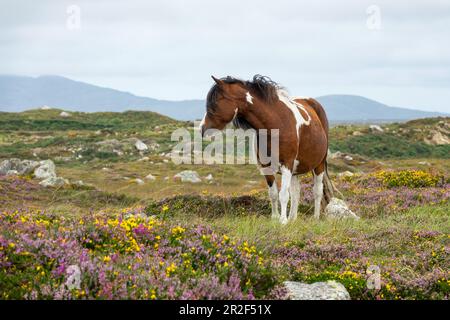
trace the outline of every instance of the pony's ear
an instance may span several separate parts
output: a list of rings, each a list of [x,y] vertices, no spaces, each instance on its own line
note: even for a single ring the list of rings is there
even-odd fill
[[[220,86],[220,87],[223,86],[224,82],[222,80],[218,79],[212,75],[211,74],[212,79],[216,82],[216,84]]]

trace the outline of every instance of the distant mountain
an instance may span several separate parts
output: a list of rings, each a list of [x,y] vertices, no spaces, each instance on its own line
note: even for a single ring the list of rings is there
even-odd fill
[[[389,106],[373,100],[364,97],[352,95],[327,95],[325,96],[317,97],[317,99],[324,107],[330,120],[336,122],[356,121],[361,122],[398,120],[402,121],[407,120],[431,117],[444,116],[447,114],[435,112],[430,112],[404,108]]]
[[[80,82],[58,76],[41,76],[36,78],[28,77],[0,75],[0,111],[17,112],[46,105],[72,111],[91,112],[104,111],[121,112],[129,110],[152,111],[166,115],[179,120],[189,120],[202,117],[205,103],[201,100],[167,101],[137,96],[130,93]]]
[[[122,112],[128,110],[134,110],[153,111],[180,120],[190,120],[199,119],[203,116],[205,108],[205,101],[199,100],[169,101],[137,96],[130,93],[108,88],[101,87],[58,76],[25,77],[21,76],[0,75],[0,111],[17,112],[39,107],[44,105],[73,111],[89,112],[104,111]],[[438,116],[446,114],[429,112],[388,106],[378,102],[363,97],[351,95],[329,95],[316,98],[324,105],[331,122],[342,122],[346,121],[353,122],[403,120]]]

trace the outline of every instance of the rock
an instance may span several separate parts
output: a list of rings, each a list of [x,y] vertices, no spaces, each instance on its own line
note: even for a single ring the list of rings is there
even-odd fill
[[[71,117],[71,113],[70,115],[68,112],[62,111],[64,112],[61,112],[59,116],[61,117],[68,118],[66,117]]]
[[[343,158],[347,161],[353,161],[353,157],[352,157],[348,155],[347,155]]]
[[[34,174],[35,178],[42,180],[44,180],[50,178],[56,178],[56,168],[54,162],[51,160],[45,160],[39,162],[39,166],[34,170]]]
[[[420,165],[432,166],[431,165],[431,163],[426,161],[422,161],[417,163]]]
[[[122,146],[120,142],[116,139],[108,139],[110,140],[106,140],[98,142],[96,144],[98,147],[98,151],[103,152],[113,152],[117,150],[121,150],[122,148]]]
[[[122,151],[114,149],[112,152],[116,154],[118,156],[123,156],[124,154]]]
[[[159,144],[155,142],[151,142],[148,146],[150,150],[155,151],[160,148],[160,145]]]
[[[362,136],[363,134],[363,133],[359,131],[355,131],[351,134],[354,136]]]
[[[58,187],[63,186],[70,183],[65,179],[64,178],[53,176],[52,176],[45,179],[39,183],[41,186],[48,187]]]
[[[141,140],[137,140],[135,144],[136,149],[139,151],[147,151],[149,149],[147,145],[143,142]]]
[[[149,157],[143,157],[143,158],[136,160],[139,162],[149,161],[150,160]]]
[[[169,163],[169,160],[167,159],[163,159],[163,163]]]
[[[356,214],[349,209],[347,205],[343,200],[336,198],[332,198],[329,204],[326,206],[325,211],[325,216],[331,218],[337,219],[348,218],[352,218],[357,220],[360,219]]]
[[[208,174],[205,178],[205,180],[210,181],[214,180],[213,179],[213,178],[212,174]]]
[[[450,144],[450,139],[439,131],[432,131],[433,135],[432,135],[431,139],[425,139],[425,141],[427,144],[436,145],[446,145]]]
[[[19,174],[17,170],[16,170],[10,170],[5,174],[8,176],[20,175]]]
[[[146,183],[141,179],[135,179],[134,182],[139,185],[143,185]]]
[[[308,284],[299,282],[287,281],[283,283],[287,291],[287,294],[290,300],[350,300],[350,296],[347,290],[342,284],[335,281],[319,282]]]
[[[39,166],[39,162],[31,160],[21,160],[16,158],[12,158],[14,159],[5,160],[0,163],[0,175],[26,175],[32,173],[34,169],[38,166]]]
[[[344,171],[344,172],[338,174],[339,179],[340,178],[351,177],[354,175],[352,172],[348,171]]]
[[[195,171],[190,170],[186,170],[179,173],[174,176],[174,179],[180,179],[182,183],[183,182],[197,183],[201,182],[201,180],[197,172]]]
[[[369,127],[371,131],[384,132],[384,130],[378,125],[370,125]]]
[[[146,175],[145,180],[154,181],[156,180],[156,177],[151,174],[147,175],[147,177]]]
[[[341,158],[343,154],[341,153],[343,152],[338,151],[337,152],[331,153],[330,154],[330,158],[333,159],[337,159]]]
[[[76,186],[81,187],[85,186],[85,183],[81,180],[77,181],[76,181],[72,183],[72,184]]]

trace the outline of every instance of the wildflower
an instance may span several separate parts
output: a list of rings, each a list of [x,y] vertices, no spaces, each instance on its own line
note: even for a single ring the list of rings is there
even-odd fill
[[[172,262],[166,269],[166,274],[168,277],[177,270],[177,265],[176,267],[175,263]]]

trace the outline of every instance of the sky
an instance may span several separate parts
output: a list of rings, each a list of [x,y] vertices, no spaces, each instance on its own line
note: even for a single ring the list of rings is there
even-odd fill
[[[232,0],[222,1],[200,0],[131,0],[127,1],[107,0],[42,0],[38,1],[16,0],[0,0],[0,74],[11,74],[28,76],[59,75],[85,82],[130,92],[138,95],[167,100],[204,99],[212,83],[210,75],[218,77],[229,75],[249,80],[254,74],[267,75],[284,86],[295,96],[319,96],[329,94],[355,94],[377,100],[388,105],[434,111],[450,112],[450,1],[427,0],[395,1],[360,0],[292,1]]]

